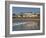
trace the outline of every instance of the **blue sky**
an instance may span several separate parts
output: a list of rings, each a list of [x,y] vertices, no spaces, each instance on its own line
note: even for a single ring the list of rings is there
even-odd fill
[[[27,12],[38,13],[40,13],[40,8],[34,8],[22,7],[13,7],[12,10],[13,13],[17,14],[21,12],[24,12],[22,13]]]

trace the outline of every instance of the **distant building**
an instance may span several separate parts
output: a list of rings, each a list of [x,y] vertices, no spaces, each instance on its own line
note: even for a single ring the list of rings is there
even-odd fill
[[[26,12],[22,13],[22,12],[18,14],[13,14],[14,17],[36,17],[41,15],[38,13],[27,12],[26,14]]]
[[[27,17],[31,17],[32,15],[32,13],[24,13],[23,17],[24,16]]]

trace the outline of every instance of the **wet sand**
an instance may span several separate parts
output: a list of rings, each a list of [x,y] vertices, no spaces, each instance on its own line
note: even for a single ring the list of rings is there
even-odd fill
[[[15,19],[17,18],[13,19],[13,25],[12,23],[13,27],[13,31],[17,31],[28,30],[40,30],[40,19],[33,19],[29,18],[23,19]]]

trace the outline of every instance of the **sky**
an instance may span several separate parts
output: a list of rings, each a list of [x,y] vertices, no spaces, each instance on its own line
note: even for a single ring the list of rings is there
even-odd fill
[[[38,13],[40,13],[40,8],[33,8],[29,7],[31,8],[27,7],[13,7],[12,10],[13,13],[17,14],[23,12],[23,13],[26,12]]]

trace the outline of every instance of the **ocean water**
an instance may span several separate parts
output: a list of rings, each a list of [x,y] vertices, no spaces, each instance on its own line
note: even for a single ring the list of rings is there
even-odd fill
[[[36,21],[28,20],[13,20],[12,27],[12,31],[17,31],[28,30],[40,30],[40,20],[34,20]]]

